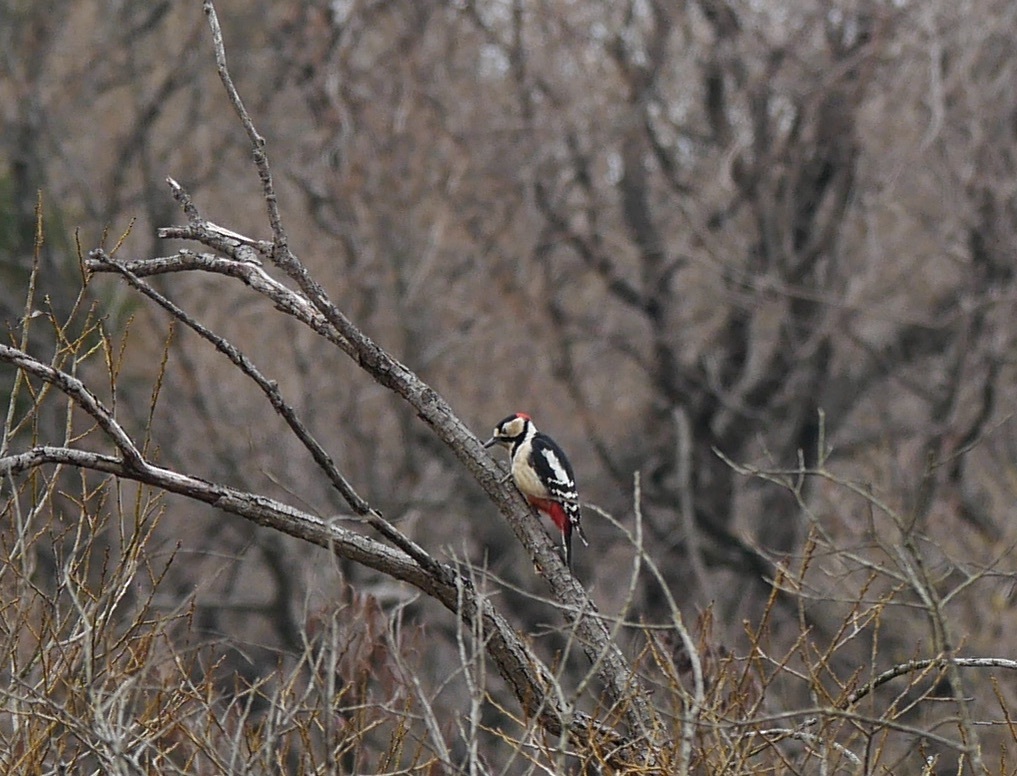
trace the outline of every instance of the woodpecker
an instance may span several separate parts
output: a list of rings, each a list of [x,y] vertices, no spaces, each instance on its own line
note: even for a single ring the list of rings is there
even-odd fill
[[[547,515],[560,530],[567,566],[572,567],[571,539],[573,530],[577,532],[584,545],[588,543],[581,526],[581,513],[573,469],[563,450],[547,435],[537,430],[530,417],[523,413],[516,413],[505,418],[496,425],[492,437],[483,446],[487,448],[499,443],[510,451],[511,474],[517,487],[531,505]]]

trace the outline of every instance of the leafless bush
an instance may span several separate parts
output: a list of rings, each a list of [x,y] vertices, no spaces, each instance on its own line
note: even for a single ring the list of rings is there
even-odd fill
[[[1010,604],[1012,536],[992,513],[1012,465],[984,475],[972,464],[1007,460],[997,409],[1008,369],[996,302],[1011,289],[1007,138],[987,131],[967,189],[980,204],[967,234],[974,270],[957,295],[940,274],[932,320],[904,320],[875,335],[844,312],[863,275],[849,268],[838,235],[861,231],[870,212],[853,212],[871,95],[886,51],[913,43],[895,13],[865,4],[840,15],[814,7],[777,47],[780,9],[759,12],[760,30],[745,31],[733,6],[704,2],[687,18],[660,2],[605,9],[581,4],[536,26],[479,5],[406,4],[407,18],[352,6],[345,24],[317,24],[320,7],[281,20],[315,44],[292,51],[301,99],[344,131],[378,123],[378,106],[315,68],[348,55],[346,29],[357,28],[368,61],[390,62],[394,37],[427,50],[422,30],[446,12],[504,74],[519,121],[506,145],[455,155],[470,104],[398,89],[364,71],[378,94],[419,105],[443,161],[402,179],[394,200],[368,214],[349,183],[372,173],[364,134],[327,137],[330,179],[299,169],[285,175],[339,253],[328,269],[300,258],[263,137],[233,82],[215,9],[206,1],[218,74],[254,158],[265,222],[218,227],[184,186],[168,181],[186,223],[157,230],[177,252],[126,257],[129,234],[75,252],[81,285],[68,295],[46,256],[45,208],[37,204],[23,306],[0,353],[7,406],[0,449],[2,694],[0,763],[11,773],[947,773],[1014,773],[1013,660],[996,652]],[[597,463],[625,496],[586,511],[598,524],[593,548],[572,577],[518,494],[457,411],[431,386],[461,379],[462,370],[421,379],[455,344],[451,331],[487,325],[463,310],[416,318],[420,298],[442,287],[426,280],[445,246],[487,246],[490,298],[525,313],[513,325],[544,331],[553,359],[540,363],[584,423]],[[927,144],[953,131],[942,113],[990,110],[993,102],[947,100],[958,88],[943,65]],[[193,60],[162,75],[142,113],[153,117],[186,86]],[[418,256],[393,224],[401,206],[426,226],[432,248]],[[1010,64],[989,50],[960,64],[999,86]],[[481,561],[480,545],[509,547],[511,532],[549,591],[540,595],[510,549]],[[520,220],[535,226],[529,275],[513,267]],[[456,546],[430,529],[444,511],[474,531]],[[681,62],[702,76],[694,85],[668,76],[677,39],[690,45]],[[592,366],[607,352],[637,364],[619,380]],[[680,290],[715,286],[729,304],[714,309]],[[195,177],[232,187],[225,165],[194,171]],[[445,177],[457,164],[483,170],[467,185]],[[610,396],[621,422],[599,425],[601,397]],[[391,279],[400,312],[376,318]],[[149,184],[144,199],[150,221],[167,213]],[[452,49],[434,72],[451,79],[461,65]],[[694,184],[722,165],[729,175],[715,187]],[[548,76],[573,71],[580,84],[565,91]],[[707,333],[691,344],[674,335],[696,324]],[[127,149],[144,158],[143,121]],[[449,226],[450,209],[486,206]],[[421,196],[438,177],[448,200]],[[891,404],[880,396],[899,384],[909,395]],[[348,356],[351,369],[323,365],[334,354]],[[449,265],[442,278],[469,274],[470,266]],[[164,5],[133,29],[158,24]],[[392,169],[411,167],[399,146]]]

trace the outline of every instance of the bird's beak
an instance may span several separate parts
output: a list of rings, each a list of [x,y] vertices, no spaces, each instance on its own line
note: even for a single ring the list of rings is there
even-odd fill
[[[485,448],[489,448],[496,444],[499,440],[495,437],[493,437],[484,443],[483,447]]]

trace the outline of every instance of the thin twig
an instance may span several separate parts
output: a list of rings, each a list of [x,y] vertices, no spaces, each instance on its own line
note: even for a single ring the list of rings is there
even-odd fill
[[[228,69],[223,35],[212,0],[204,0],[203,5],[212,33],[212,37],[218,74],[225,88],[230,102],[242,123],[252,145],[254,162],[258,171],[268,212],[269,221],[274,237],[274,257],[286,256],[289,252],[287,236],[283,226],[267,154],[265,150],[266,141],[258,131],[245,107]]]

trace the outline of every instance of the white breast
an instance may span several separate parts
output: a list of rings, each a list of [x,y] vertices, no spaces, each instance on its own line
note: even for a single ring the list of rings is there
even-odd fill
[[[524,494],[538,498],[547,498],[549,493],[537,476],[529,462],[532,451],[530,441],[528,440],[522,443],[517,450],[512,463],[512,474],[517,486]]]

